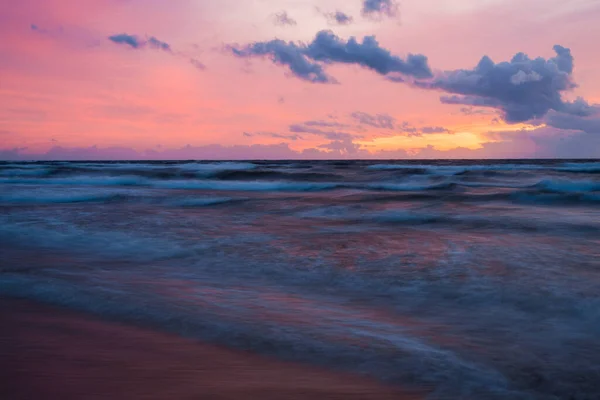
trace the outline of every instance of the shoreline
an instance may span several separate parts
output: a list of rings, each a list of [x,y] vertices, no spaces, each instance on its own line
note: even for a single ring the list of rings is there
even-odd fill
[[[335,372],[313,366],[282,361],[247,352],[230,349],[144,328],[104,320],[90,315],[29,300],[0,297],[0,385],[0,398],[15,399],[176,399],[374,399],[418,400],[425,396],[385,385],[374,380],[352,374]]]

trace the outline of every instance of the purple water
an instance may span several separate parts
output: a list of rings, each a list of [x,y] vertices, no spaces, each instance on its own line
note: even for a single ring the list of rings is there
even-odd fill
[[[432,389],[432,398],[503,399],[600,399],[600,161],[347,162],[238,162],[0,163],[0,293],[40,300],[278,357],[364,373],[386,381]]]

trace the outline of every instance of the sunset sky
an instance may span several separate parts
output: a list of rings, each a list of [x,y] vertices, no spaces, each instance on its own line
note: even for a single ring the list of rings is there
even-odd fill
[[[0,0],[0,159],[208,159],[427,158],[600,158],[600,0],[405,0],[398,3],[383,0]]]

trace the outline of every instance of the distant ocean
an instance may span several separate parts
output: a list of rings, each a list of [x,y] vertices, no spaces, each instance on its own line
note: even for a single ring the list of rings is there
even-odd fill
[[[24,297],[269,355],[367,374],[383,381],[432,389],[432,398],[501,399],[600,399],[600,160],[508,160],[502,161],[82,162],[0,163],[0,295]]]

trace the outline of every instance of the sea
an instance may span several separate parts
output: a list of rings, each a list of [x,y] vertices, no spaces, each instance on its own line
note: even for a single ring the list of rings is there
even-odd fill
[[[283,359],[367,375],[392,384],[425,389],[430,399],[600,399],[600,160],[389,161],[322,161],[0,162],[0,295],[33,299],[192,338]]]

